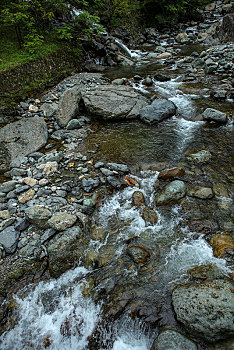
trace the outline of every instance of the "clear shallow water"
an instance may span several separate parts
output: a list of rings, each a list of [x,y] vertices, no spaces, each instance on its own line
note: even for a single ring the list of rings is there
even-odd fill
[[[214,258],[211,248],[202,236],[190,231],[184,224],[180,206],[173,206],[166,210],[155,208],[153,186],[159,173],[155,171],[141,171],[145,164],[152,165],[159,162],[168,162],[175,166],[184,159],[184,154],[189,146],[206,146],[213,147],[217,153],[222,151],[225,162],[229,159],[227,144],[230,148],[230,125],[217,129],[206,129],[203,122],[194,122],[193,118],[197,113],[196,94],[183,93],[180,89],[181,84],[174,79],[168,83],[154,82],[154,92],[160,96],[168,98],[177,105],[178,115],[155,126],[150,126],[136,121],[108,124],[93,123],[92,127],[96,132],[87,138],[85,148],[89,150],[98,148],[97,159],[122,162],[126,163],[139,170],[136,179],[139,183],[139,188],[127,188],[114,195],[106,201],[97,214],[96,223],[106,229],[108,234],[104,242],[98,244],[91,241],[87,251],[94,249],[98,252],[107,245],[113,249],[115,262],[125,255],[126,241],[136,238],[153,253],[159,251],[161,260],[153,259],[150,273],[144,277],[136,268],[129,270],[125,268],[122,272],[127,286],[133,283],[136,293],[144,292],[150,294],[151,298],[166,295],[172,288],[175,282],[187,280],[187,270],[197,265],[212,264],[225,274],[229,271],[224,260]],[[91,273],[99,273],[86,270],[84,267],[79,267],[64,274],[59,279],[40,283],[25,294],[17,295],[15,299],[18,308],[16,312],[18,321],[14,327],[0,338],[0,348],[4,350],[52,349],[57,350],[81,350],[92,349],[89,345],[89,338],[102,319],[102,311],[106,300],[95,303],[91,297],[84,297],[83,291]],[[133,320],[127,312],[109,326],[109,330],[103,326],[102,336],[104,348],[110,350],[149,350],[158,330],[150,330],[145,323],[137,319]],[[132,206],[132,196],[135,190],[140,190],[145,196],[146,205],[154,209],[158,217],[158,222],[154,225],[146,224],[142,218],[140,210]],[[149,67],[152,73],[156,65],[146,65],[142,70],[146,72]],[[110,280],[115,270],[110,268]],[[153,278],[153,284],[145,281]],[[140,71],[136,66],[136,74]]]

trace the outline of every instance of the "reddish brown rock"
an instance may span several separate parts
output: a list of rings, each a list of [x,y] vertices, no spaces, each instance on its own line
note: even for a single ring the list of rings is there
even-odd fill
[[[158,178],[159,179],[165,180],[175,178],[173,177],[178,177],[183,176],[185,172],[183,168],[179,167],[174,167],[176,168],[167,169],[159,173]]]
[[[212,237],[210,241],[210,245],[212,246],[214,255],[216,257],[222,257],[226,252],[228,250],[234,251],[234,242],[231,236],[227,234],[223,233],[219,234],[217,234]]]

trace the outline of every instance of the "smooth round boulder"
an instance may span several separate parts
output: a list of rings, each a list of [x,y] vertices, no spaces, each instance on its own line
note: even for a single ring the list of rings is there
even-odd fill
[[[142,217],[144,220],[146,224],[155,225],[157,223],[158,219],[157,215],[154,210],[147,206],[146,205],[143,209],[142,213]]]
[[[166,99],[157,99],[153,101],[151,105],[143,107],[139,112],[139,116],[142,121],[149,124],[154,124],[171,117],[176,114],[177,109],[175,104],[173,102]]]
[[[184,197],[185,197],[187,190],[186,186],[184,182],[179,180],[174,180],[163,188],[155,198],[155,203],[157,206],[173,204],[177,202]]]

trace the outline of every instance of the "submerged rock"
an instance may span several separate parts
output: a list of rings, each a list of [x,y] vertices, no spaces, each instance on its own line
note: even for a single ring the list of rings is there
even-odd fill
[[[7,125],[0,130],[0,141],[5,147],[9,153],[12,161],[14,161],[28,155],[29,154],[38,150],[46,144],[48,137],[47,125],[43,119],[37,116],[34,117],[21,119],[21,120]]]
[[[170,329],[163,331],[158,337],[153,344],[150,350],[197,350],[197,347],[195,343],[180,333],[174,330],[168,330]]]
[[[147,224],[155,225],[157,223],[158,219],[157,215],[154,210],[150,208],[147,206],[146,205],[143,209],[142,213],[142,217],[146,223]]]
[[[126,250],[128,255],[132,258],[134,262],[141,266],[142,266],[148,263],[150,257],[150,253],[148,249],[145,247],[139,244],[130,244],[127,248]]]
[[[212,188],[208,187],[197,187],[191,191],[191,195],[196,198],[203,199],[210,199],[214,197],[214,194]]]
[[[140,119],[144,122],[151,124],[157,123],[163,120],[171,117],[176,114],[176,110],[177,110],[176,106],[173,102],[166,99],[157,99],[153,101],[151,105],[143,107],[140,111],[139,113]]]
[[[145,200],[144,195],[141,191],[135,191],[133,194],[132,198],[133,202],[133,205],[137,206],[138,208],[145,204]]]
[[[215,342],[219,340],[228,338],[232,336],[234,331],[233,315],[234,311],[234,306],[233,283],[227,280],[218,279],[211,282],[204,282],[200,284],[190,284],[178,286],[173,290],[172,299],[177,318],[185,327],[189,331],[210,342]]]
[[[191,154],[186,158],[190,161],[192,161],[196,163],[205,163],[209,161],[212,157],[211,153],[209,151],[205,150],[202,150],[196,153],[192,154]]]
[[[93,115],[96,117],[100,117],[105,120],[124,119],[132,119],[137,117],[141,109],[148,104],[147,99],[130,87],[126,86],[105,85],[97,87],[83,94],[83,99],[86,110],[89,114]]]
[[[179,180],[174,180],[163,188],[156,197],[155,200],[156,205],[165,205],[172,204],[177,202],[184,197],[185,197],[187,190],[186,186],[184,182]]]
[[[184,175],[185,172],[183,168],[179,167],[175,167],[175,168],[168,169],[163,171],[159,173],[158,178],[159,179],[165,180],[170,179],[175,177],[179,177]]]

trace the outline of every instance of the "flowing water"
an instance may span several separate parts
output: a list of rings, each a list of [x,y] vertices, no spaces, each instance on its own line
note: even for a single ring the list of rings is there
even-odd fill
[[[201,234],[190,230],[187,225],[181,207],[175,205],[168,208],[156,208],[154,204],[154,185],[159,172],[153,168],[160,162],[166,162],[172,166],[177,166],[179,162],[185,162],[185,152],[190,147],[204,147],[212,143],[219,155],[221,150],[226,161],[230,157],[229,150],[230,125],[218,129],[208,129],[203,122],[193,120],[199,112],[197,101],[200,97],[197,90],[186,94],[181,90],[182,83],[178,82],[178,76],[173,72],[171,81],[162,83],[154,81],[153,87],[147,89],[142,86],[134,86],[147,94],[155,94],[169,99],[175,103],[178,109],[178,115],[156,126],[149,126],[136,121],[108,124],[93,123],[92,127],[96,132],[87,138],[85,145],[87,150],[98,149],[96,156],[106,161],[125,162],[138,172],[133,178],[139,183],[138,187],[127,187],[106,200],[95,216],[95,224],[108,232],[103,242],[91,241],[86,252],[86,257],[93,251],[99,258],[106,255],[108,264],[103,264],[103,271],[89,265],[88,269],[81,266],[67,272],[57,279],[39,283],[14,297],[17,306],[15,326],[0,338],[0,348],[4,350],[50,349],[59,350],[107,349],[112,350],[149,350],[153,341],[157,334],[157,327],[153,328],[139,318],[132,318],[127,307],[123,313],[108,324],[102,323],[105,312],[105,302],[108,296],[102,295],[102,288],[112,293],[114,289],[113,280],[118,279],[118,287],[125,293],[134,290],[135,299],[156,300],[162,299],[167,307],[170,303],[170,293],[175,283],[188,279],[186,272],[194,266],[206,264],[211,264],[224,274],[229,272],[225,260],[215,258],[212,253],[212,249]],[[126,245],[133,241],[144,246],[151,252],[152,257],[146,269],[138,269],[126,255]],[[159,221],[155,225],[144,222],[140,209],[132,206],[132,196],[136,189],[144,194],[146,205],[154,209]],[[151,64],[142,65],[141,69],[136,65],[135,73],[151,73],[160,67],[151,62]],[[146,55],[139,52],[133,52],[125,48],[131,57],[136,57],[138,63],[144,62]],[[96,281],[95,286],[89,294],[85,293],[90,282],[90,278]],[[127,76],[131,72],[124,70],[117,75]],[[169,307],[168,316],[163,316],[173,321]],[[116,70],[108,73],[116,78]],[[99,339],[94,338],[98,328]],[[97,347],[90,345],[94,341]],[[203,101],[204,106],[210,102]],[[218,160],[221,169],[222,161]]]

